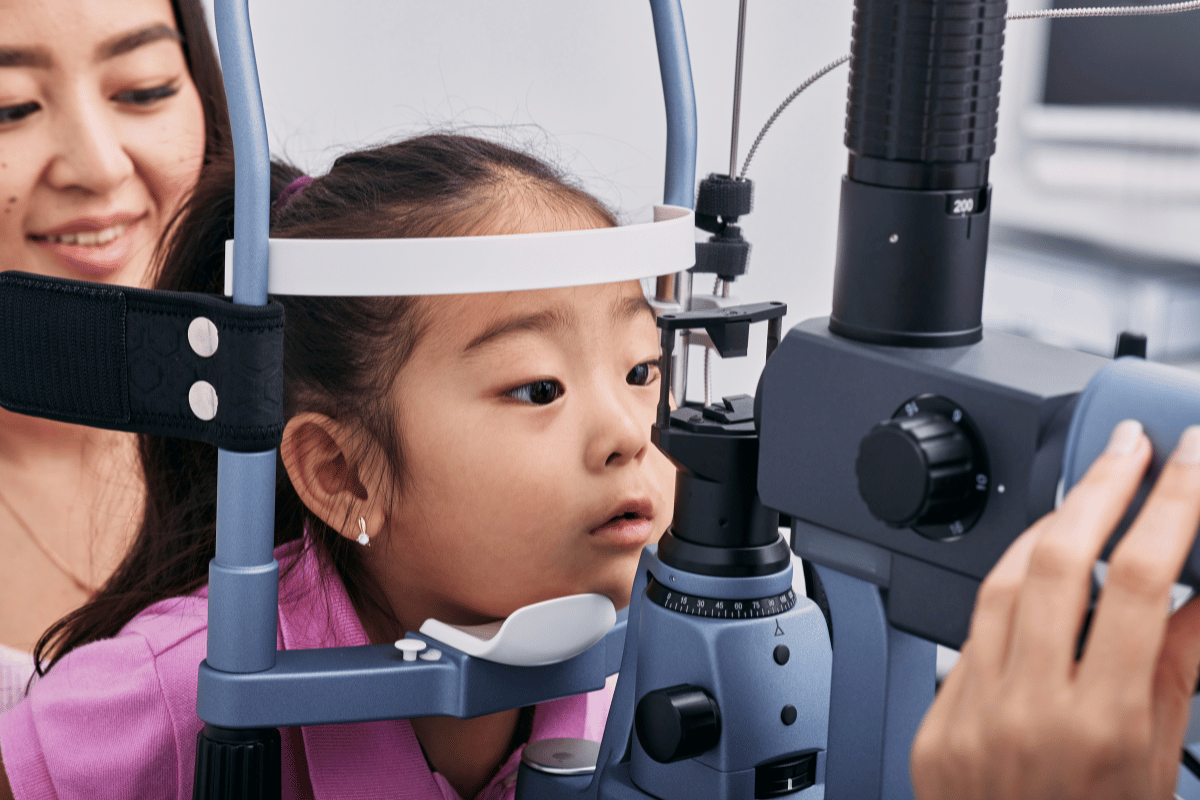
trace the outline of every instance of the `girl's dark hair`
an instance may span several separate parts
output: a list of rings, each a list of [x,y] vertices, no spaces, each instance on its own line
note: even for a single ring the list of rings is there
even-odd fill
[[[554,219],[586,220],[599,227],[616,225],[616,219],[598,200],[570,184],[539,160],[493,142],[461,135],[433,134],[342,156],[326,174],[272,210],[272,236],[292,238],[432,237],[483,234],[519,229],[526,216],[552,226]],[[426,304],[415,298],[275,298],[285,306],[284,417],[312,410],[357,428],[399,482],[404,475],[401,441],[388,398],[390,386],[418,342],[427,319]],[[193,592],[206,582],[208,563],[215,555],[216,449],[210,446],[179,439],[142,435],[139,446],[148,493],[142,525],[125,560],[93,599],[52,626],[33,651],[42,673],[75,647],[114,635],[141,610],[160,600]],[[220,293],[223,285],[225,240],[233,236],[233,167],[223,158],[207,168],[175,228],[159,279],[158,289]],[[306,529],[317,552],[337,570],[356,609],[375,609],[394,621],[396,617],[365,569],[355,546],[302,505],[281,464],[277,471],[275,546],[299,538]],[[272,197],[276,198],[301,172],[277,162],[272,167]]]
[[[231,141],[230,124],[219,63],[200,0],[172,0],[172,6],[177,26],[182,38],[182,47],[192,80],[198,92],[202,104],[206,131],[205,164],[209,163],[219,154],[228,149]]]

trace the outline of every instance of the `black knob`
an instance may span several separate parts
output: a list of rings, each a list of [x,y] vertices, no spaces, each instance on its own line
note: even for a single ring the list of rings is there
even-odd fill
[[[668,763],[693,757],[704,753],[716,746],[720,738],[721,718],[716,700],[704,689],[686,684],[649,692],[636,704],[635,727],[639,741],[647,754],[660,763]]]
[[[856,466],[859,491],[873,517],[895,527],[942,524],[967,517],[984,501],[975,486],[976,454],[968,437],[958,425],[947,417],[935,412],[921,412],[911,416],[894,418],[878,424],[861,441]]]

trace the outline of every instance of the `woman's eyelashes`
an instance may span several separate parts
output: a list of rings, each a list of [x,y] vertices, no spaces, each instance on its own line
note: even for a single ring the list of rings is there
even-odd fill
[[[114,95],[113,99],[124,104],[139,106],[150,106],[157,102],[172,97],[180,91],[180,85],[176,82],[172,82],[163,85],[146,89],[133,89],[124,91]]]
[[[658,375],[658,360],[652,360],[637,365],[629,371],[626,377],[627,384],[638,386],[646,386],[652,384]]]
[[[506,395],[516,400],[534,405],[547,405],[562,396],[565,390],[560,382],[547,379],[535,381],[519,386],[507,391]]]
[[[0,107],[0,124],[15,122],[29,116],[42,108],[35,102],[28,102],[26,103],[4,107]]]
[[[180,84],[176,80],[166,84],[145,89],[130,89],[115,94],[112,99],[121,104],[144,108],[152,106],[156,103],[176,95],[180,90]],[[0,107],[0,125],[17,122],[35,113],[41,109],[41,105],[36,102],[28,102],[10,106]]]

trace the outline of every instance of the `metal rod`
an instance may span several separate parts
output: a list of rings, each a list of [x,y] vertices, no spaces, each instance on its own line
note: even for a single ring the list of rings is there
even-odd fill
[[[777,317],[768,321],[767,338],[767,348],[766,357],[769,358],[778,345],[781,339],[781,333],[782,319]]]
[[[747,10],[747,0],[740,0],[736,59],[730,157],[730,163],[728,175],[730,179],[736,179],[738,138],[739,130],[744,46],[746,10]]]
[[[660,400],[657,408],[657,425],[664,430],[669,427],[670,417],[670,406],[673,372],[673,355],[675,336],[674,330],[663,328],[661,332],[661,353],[660,370],[662,374],[661,381]]]
[[[273,556],[276,452],[235,453],[219,449],[216,552],[209,569],[207,662],[212,669],[234,673],[260,672],[274,667],[277,647],[278,565]],[[270,156],[267,130],[255,57],[247,0],[215,0],[214,18],[234,145],[235,181],[233,301],[241,305],[266,305],[270,198]]]

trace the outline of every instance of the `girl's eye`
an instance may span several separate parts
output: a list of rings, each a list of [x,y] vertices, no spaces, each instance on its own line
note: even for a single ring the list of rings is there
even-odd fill
[[[0,108],[0,124],[18,121],[40,110],[40,105],[34,101],[22,104]]]
[[[656,361],[649,361],[638,365],[631,369],[626,378],[628,384],[638,386],[646,386],[653,382],[658,366]]]
[[[536,405],[546,405],[561,397],[564,393],[564,388],[558,381],[550,380],[539,380],[515,388],[507,392],[508,396],[520,401]]]
[[[118,102],[141,106],[148,106],[158,101],[174,96],[179,90],[179,86],[174,84],[167,84],[153,88],[129,90],[115,95],[114,99]]]

